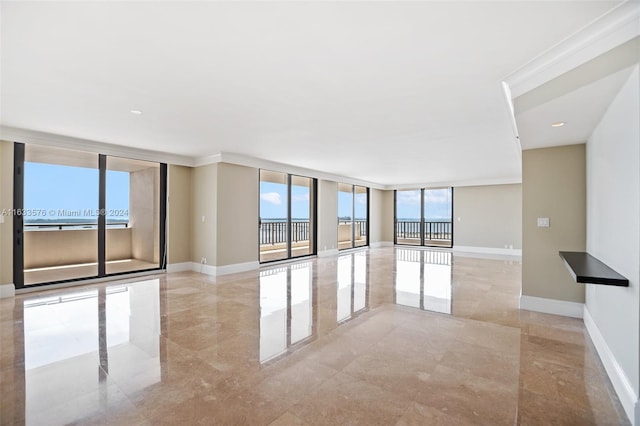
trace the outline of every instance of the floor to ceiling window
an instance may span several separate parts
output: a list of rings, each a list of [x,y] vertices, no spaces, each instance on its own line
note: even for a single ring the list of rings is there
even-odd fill
[[[317,184],[315,179],[266,170],[260,170],[259,230],[260,248],[260,262],[266,262],[310,255],[316,253],[316,222],[315,218],[316,206],[315,198]]]
[[[160,201],[166,198],[166,165],[155,163],[111,157],[94,153],[36,145],[16,143],[14,151],[14,204],[16,211],[14,223],[14,280],[17,289],[26,286],[100,277],[127,272],[159,269],[164,264],[164,227],[165,203]]]
[[[365,187],[342,183],[338,183],[338,249],[345,249],[364,246],[368,245],[368,231],[369,189]]]
[[[158,268],[160,263],[159,256],[159,202],[160,165],[157,163],[113,157],[108,157],[107,162],[106,187],[106,256],[108,260],[106,267],[107,274],[139,270]]]
[[[416,245],[452,248],[453,238],[453,225],[452,221],[453,209],[453,188],[434,188],[436,189],[400,190],[395,191],[395,243],[403,245]]]

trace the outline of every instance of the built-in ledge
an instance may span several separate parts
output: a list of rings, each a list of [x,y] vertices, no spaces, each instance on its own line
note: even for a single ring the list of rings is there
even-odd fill
[[[569,252],[561,251],[559,254],[575,281],[579,283],[599,284],[604,285],[622,286],[629,287],[629,280],[596,258],[585,252]]]

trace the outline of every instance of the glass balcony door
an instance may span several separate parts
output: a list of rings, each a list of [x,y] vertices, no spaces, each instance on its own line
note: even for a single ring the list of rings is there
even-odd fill
[[[451,248],[453,244],[453,203],[453,188],[437,188],[435,189],[399,190],[395,191],[395,243],[402,245],[414,245]]]
[[[24,242],[23,256],[24,284],[28,285],[98,276],[98,266],[99,158],[97,154],[33,145],[24,146],[24,174],[23,209],[22,213]]]
[[[349,248],[367,246],[368,244],[368,188],[344,183],[338,183],[338,247],[340,250]]]
[[[160,165],[156,163],[115,157],[107,157],[106,189],[106,273],[111,274],[159,268],[160,264],[159,253],[160,236],[159,229],[160,214],[158,201],[160,189]]]
[[[111,157],[101,154],[29,144],[14,143],[14,282],[16,288],[94,278],[134,271],[152,270],[164,268],[166,199],[166,165],[157,163]]]
[[[315,234],[316,235],[315,205],[316,183],[315,179],[266,170],[260,170],[259,218],[259,256],[260,262],[267,262],[305,256],[315,254],[316,250]]]

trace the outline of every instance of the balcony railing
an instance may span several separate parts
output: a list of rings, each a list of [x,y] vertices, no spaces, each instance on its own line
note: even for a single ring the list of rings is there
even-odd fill
[[[452,236],[452,222],[443,222],[425,221],[424,224],[425,236],[425,240],[451,240]],[[420,239],[420,221],[398,221],[396,224],[396,235],[398,239]]]
[[[50,230],[79,229],[97,229],[97,223],[93,222],[94,223],[89,222],[85,223],[25,223],[24,226],[25,231],[30,231],[42,229]],[[108,228],[128,228],[129,224],[126,222],[116,222],[114,223],[107,223],[106,226]]]
[[[273,245],[277,244],[286,243],[287,239],[287,221],[277,221],[261,220],[259,227],[260,245],[265,245],[269,244]],[[291,222],[291,239],[292,243],[303,241],[308,241],[310,238],[310,221],[295,220]],[[366,220],[355,220],[356,232],[356,238],[362,237],[366,237]],[[338,225],[350,225],[352,221],[346,221],[340,220]]]

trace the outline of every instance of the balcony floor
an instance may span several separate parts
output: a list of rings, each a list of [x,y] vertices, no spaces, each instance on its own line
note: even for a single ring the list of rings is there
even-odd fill
[[[83,264],[31,269],[24,272],[24,281],[25,285],[30,285],[42,283],[68,280],[97,276],[97,263]],[[108,261],[106,267],[107,274],[119,273],[157,268],[158,264],[148,262],[136,259],[124,259],[126,260]]]

